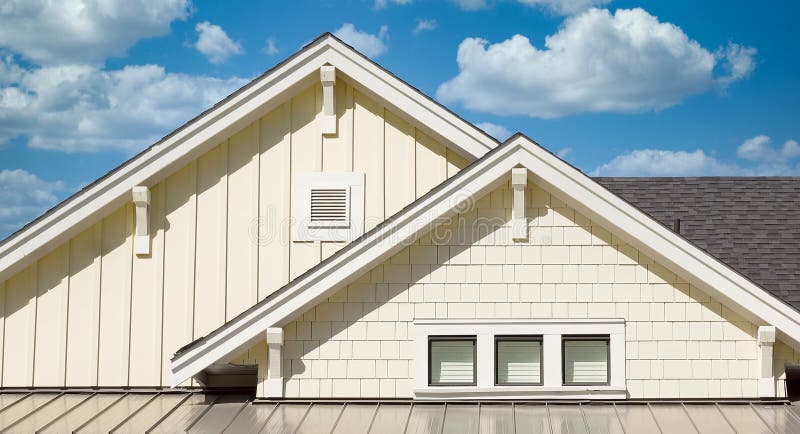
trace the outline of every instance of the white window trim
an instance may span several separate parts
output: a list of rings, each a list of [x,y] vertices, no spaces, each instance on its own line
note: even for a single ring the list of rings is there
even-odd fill
[[[351,241],[363,234],[364,226],[364,173],[354,172],[304,172],[296,175],[293,181],[292,192],[292,241]],[[328,226],[317,224],[311,224],[311,214],[310,193],[312,189],[334,189],[343,188],[348,190],[348,212],[349,224],[345,225]]]
[[[418,320],[414,322],[414,336],[413,391],[416,399],[564,399],[627,399],[625,371],[625,324],[623,319],[573,319],[565,320]],[[476,356],[477,386],[445,387],[428,385],[428,340],[430,336],[444,336],[449,336],[476,335]],[[542,335],[543,384],[539,386],[495,386],[494,358],[495,336],[509,336],[514,335]],[[609,335],[610,372],[609,385],[595,386],[564,386],[562,376],[562,336],[569,335]]]

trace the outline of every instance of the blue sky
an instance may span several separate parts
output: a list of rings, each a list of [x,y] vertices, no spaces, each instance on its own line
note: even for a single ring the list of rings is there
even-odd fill
[[[59,2],[10,0],[0,10],[0,238],[154,142],[252,78],[276,64],[325,31],[334,32],[391,71],[501,139],[520,130],[589,174],[610,176],[759,175],[800,175],[800,123],[796,121],[800,92],[800,60],[795,22],[800,8],[798,2],[688,1],[639,2],[619,0],[365,0],[266,2],[182,0],[66,0]]]

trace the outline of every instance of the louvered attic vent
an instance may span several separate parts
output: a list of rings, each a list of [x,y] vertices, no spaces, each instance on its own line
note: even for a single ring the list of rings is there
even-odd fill
[[[364,233],[364,174],[355,172],[299,172],[293,177],[291,203],[292,241],[351,241]]]
[[[322,227],[345,227],[349,225],[349,188],[312,188],[310,191],[310,218],[311,226]]]

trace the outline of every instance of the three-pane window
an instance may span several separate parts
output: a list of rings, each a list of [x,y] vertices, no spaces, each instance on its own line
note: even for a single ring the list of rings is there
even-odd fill
[[[609,336],[565,336],[562,341],[563,379],[565,385],[605,385],[609,383]]]
[[[447,336],[445,337],[430,337],[429,342],[429,385],[441,386],[476,385],[476,336]]]
[[[495,341],[495,385],[542,385],[542,337],[518,336],[498,336]]]
[[[579,336],[565,335],[562,339],[562,385],[570,386],[610,385],[610,337],[606,335],[583,335]],[[476,336],[430,336],[428,344],[429,356],[428,385],[433,386],[475,386],[477,382],[477,371]],[[543,384],[543,343],[542,336],[513,336],[495,336],[494,355],[495,364],[494,369],[495,385],[502,386],[524,385],[539,386]]]

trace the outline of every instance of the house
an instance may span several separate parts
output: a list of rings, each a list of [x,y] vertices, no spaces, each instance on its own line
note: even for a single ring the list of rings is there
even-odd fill
[[[594,424],[634,431],[684,426],[699,430],[750,427],[777,431],[800,429],[800,419],[785,399],[785,366],[798,363],[800,344],[800,195],[798,178],[591,178],[520,133],[501,143],[326,33],[285,61],[7,238],[0,245],[0,386],[0,427],[16,430],[90,430],[168,428],[247,431],[258,425],[352,432],[369,430],[470,429],[483,424]],[[260,401],[279,405],[250,404],[251,390]],[[327,405],[296,403],[329,398]]]

